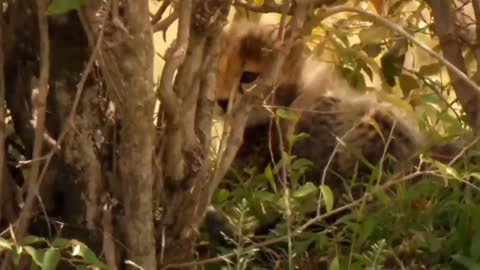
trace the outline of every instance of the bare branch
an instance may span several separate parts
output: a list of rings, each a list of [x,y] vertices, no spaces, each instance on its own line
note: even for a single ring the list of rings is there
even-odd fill
[[[475,56],[477,60],[477,71],[475,77],[476,77],[476,81],[479,82],[480,80],[480,29],[480,0],[472,0],[472,4],[475,17],[476,27],[476,40],[474,46],[474,50]]]
[[[443,53],[449,64],[455,67],[459,72],[455,72],[451,69],[448,70],[451,82],[457,97],[466,113],[470,125],[476,133],[480,130],[480,117],[478,109],[478,104],[480,96],[477,85],[470,80],[465,80],[467,71],[464,58],[463,58],[461,45],[459,43],[457,37],[457,32],[455,24],[455,19],[452,13],[449,2],[443,1],[428,1],[433,15],[435,28],[439,38],[439,42]]]
[[[153,31],[155,32],[166,31],[173,23],[178,18],[178,14],[177,11],[173,11],[169,16],[153,25]]]
[[[7,168],[3,165],[6,164],[6,158],[5,140],[6,138],[5,121],[5,71],[4,73],[5,57],[4,47],[3,45],[5,38],[5,34],[3,17],[4,16],[0,15],[0,39],[2,42],[0,45],[0,196],[4,196],[3,195],[5,191],[4,188],[7,185],[4,172]],[[0,221],[3,215],[2,210],[3,207],[1,199],[0,202]]]
[[[36,1],[38,13],[37,12],[39,26],[40,40],[40,65],[39,88],[37,124],[35,131],[35,138],[32,159],[34,160],[39,158],[41,154],[43,141],[43,136],[45,124],[47,98],[49,89],[48,89],[50,62],[49,64],[50,52],[50,46],[48,30],[48,21],[46,13],[47,8],[46,1],[38,0]],[[32,164],[29,178],[27,199],[24,207],[16,223],[15,230],[16,237],[20,239],[25,235],[32,213],[33,203],[35,197],[38,196],[38,190],[40,183],[38,176],[40,169],[40,162],[36,162]]]
[[[164,0],[162,3],[162,4],[154,15],[151,20],[152,25],[154,25],[162,19],[164,13],[170,4],[171,2],[171,0]]]
[[[188,47],[190,32],[190,26],[192,10],[192,0],[180,1],[179,12],[179,18],[177,39],[176,40],[173,47],[169,48],[166,54],[166,61],[162,71],[161,78],[157,91],[157,95],[159,96],[165,111],[168,117],[175,117],[180,106],[178,98],[173,91],[173,81],[175,72],[185,59],[186,51]]]

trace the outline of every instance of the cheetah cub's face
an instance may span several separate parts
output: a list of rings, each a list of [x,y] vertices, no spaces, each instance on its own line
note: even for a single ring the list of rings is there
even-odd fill
[[[272,51],[277,40],[278,27],[275,25],[263,25],[246,21],[239,21],[231,24],[223,33],[221,37],[221,50],[219,58],[217,74],[216,101],[225,113],[231,94],[233,99],[233,105],[237,102],[243,94],[254,88],[256,82],[266,74],[270,69],[273,62],[273,58]],[[287,56],[287,60],[281,70],[281,74],[276,80],[276,84],[277,88],[282,85],[287,84],[294,76],[293,66],[296,66],[291,62],[298,62],[296,52],[292,50]]]

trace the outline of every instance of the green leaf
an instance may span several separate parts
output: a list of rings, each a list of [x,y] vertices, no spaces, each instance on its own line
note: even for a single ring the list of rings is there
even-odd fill
[[[52,246],[56,248],[64,248],[69,245],[71,245],[71,240],[63,238],[57,238],[52,242]]]
[[[60,253],[59,249],[53,248],[49,248],[45,253],[43,259],[43,264],[41,269],[44,270],[55,270],[60,260]]]
[[[296,142],[309,137],[310,135],[302,132],[302,133],[297,134],[288,136],[288,141],[290,146],[293,146]]]
[[[78,256],[82,257],[85,261],[87,263],[88,263],[92,264],[97,263],[97,258],[93,251],[90,250],[85,244],[77,242],[75,246],[74,246],[72,255],[74,256]]]
[[[340,270],[340,266],[338,257],[336,256],[331,263],[329,267],[329,270]]]
[[[215,193],[214,198],[214,202],[217,203],[221,203],[227,200],[227,199],[230,195],[230,191],[225,189],[218,189]]]
[[[444,179],[446,187],[448,184],[448,176],[450,176],[456,179],[457,180],[461,179],[455,169],[440,162],[436,161],[434,161],[435,166],[437,167],[440,172],[440,173]]]
[[[47,15],[55,15],[64,14],[72,10],[78,9],[84,4],[84,0],[53,0],[49,6],[47,10]]]
[[[455,254],[451,256],[452,259],[461,265],[465,267],[470,270],[480,270],[480,266],[478,263],[477,264],[473,258],[467,257],[460,254]]]
[[[477,179],[478,180],[480,180],[480,173],[476,172],[475,173],[471,173],[470,176],[471,177],[473,177]]]
[[[281,109],[277,109],[276,112],[277,115],[281,118],[294,121],[295,120],[299,117],[298,116],[295,112],[289,110]]]
[[[4,250],[5,249],[11,250],[11,248],[12,244],[7,240],[3,238],[0,237],[0,251]]]
[[[31,235],[29,235],[23,238],[19,241],[19,245],[31,245],[36,243],[43,242],[45,243],[47,241],[43,238]]]
[[[38,266],[42,267],[43,265],[44,256],[46,252],[46,249],[36,249],[30,246],[25,246],[24,248],[29,255],[31,256],[33,260]]]
[[[291,166],[292,170],[298,171],[296,170],[302,170],[313,166],[313,164],[310,160],[301,158],[294,160]]]
[[[293,192],[293,197],[298,198],[300,198],[308,196],[317,192],[317,188],[316,187],[313,183],[309,182],[306,183],[306,184],[302,186],[298,189]]]
[[[264,173],[264,174],[268,181],[272,189],[276,192],[277,192],[276,186],[274,178],[274,175],[270,164],[265,168]]]
[[[321,185],[320,188],[321,191],[323,196],[323,200],[325,203],[327,212],[329,212],[333,210],[334,198],[332,190],[328,186],[324,185]]]

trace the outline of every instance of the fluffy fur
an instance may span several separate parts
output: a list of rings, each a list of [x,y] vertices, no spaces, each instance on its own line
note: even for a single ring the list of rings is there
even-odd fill
[[[385,102],[381,102],[372,94],[361,93],[351,88],[347,82],[337,74],[333,65],[326,64],[304,54],[302,45],[293,48],[287,55],[287,61],[282,67],[282,71],[273,92],[265,101],[265,105],[284,106],[299,114],[296,121],[281,121],[282,138],[286,138],[290,135],[302,133],[310,134],[308,138],[295,143],[292,154],[312,161],[314,165],[307,175],[307,179],[313,181],[322,179],[324,169],[331,158],[325,183],[339,193],[344,185],[343,181],[351,179],[353,175],[369,177],[372,168],[361,162],[362,157],[374,167],[384,159],[383,169],[393,171],[402,164],[391,160],[406,161],[423,145],[423,138],[414,121],[410,120],[404,112]],[[269,52],[276,44],[277,37],[275,27],[241,21],[234,24],[223,34],[224,46],[220,59],[217,89],[217,102],[225,104],[233,89],[236,100],[256,81],[242,82],[244,72],[256,73],[259,79],[267,72],[272,62]],[[258,106],[250,114],[242,145],[237,156],[234,167],[255,166],[262,168],[271,160],[268,139],[269,135],[276,135],[276,130],[270,130],[271,112],[262,106]],[[274,151],[279,147],[273,146]]]

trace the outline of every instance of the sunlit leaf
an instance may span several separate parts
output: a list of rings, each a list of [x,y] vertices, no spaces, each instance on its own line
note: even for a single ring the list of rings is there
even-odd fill
[[[55,270],[60,260],[60,252],[58,249],[54,248],[49,248],[45,253],[43,258],[42,267],[41,269],[44,270]]]
[[[52,246],[58,248],[63,248],[71,244],[71,240],[63,238],[57,238],[52,242]]]
[[[320,187],[321,193],[322,191],[323,200],[325,203],[326,208],[327,212],[333,211],[334,199],[333,193],[329,186],[323,185],[321,185]]]
[[[330,264],[329,269],[330,270],[340,270],[340,266],[338,257],[335,257]]]
[[[264,174],[272,189],[276,192],[277,192],[276,186],[274,178],[274,175],[270,164],[265,168],[264,173]]]
[[[26,252],[31,256],[33,260],[38,266],[42,267],[43,265],[44,256],[46,252],[46,249],[36,249],[30,246],[25,246],[27,247],[24,247]]]
[[[317,192],[317,188],[313,183],[309,182],[306,183],[306,184],[302,186],[298,189],[293,192],[293,197],[298,198],[306,197],[310,195],[314,194]]]
[[[45,242],[47,241],[43,238],[31,235],[27,235],[29,236],[26,236],[20,240],[18,244],[23,245],[30,245],[41,242]]]
[[[11,245],[12,245],[10,242],[5,239],[0,237],[0,251],[4,250],[2,249],[6,249],[10,250],[11,249]]]
[[[277,109],[276,112],[277,116],[279,116],[281,118],[289,120],[293,120],[293,121],[297,119],[298,117],[298,115],[294,112],[289,110],[283,109]]]

